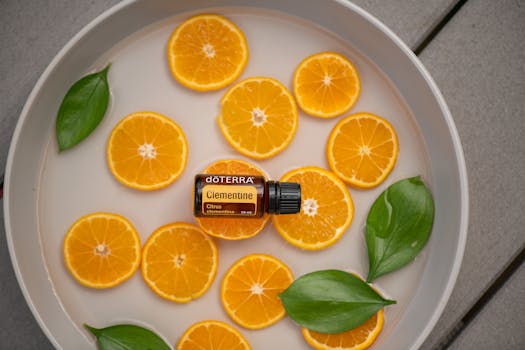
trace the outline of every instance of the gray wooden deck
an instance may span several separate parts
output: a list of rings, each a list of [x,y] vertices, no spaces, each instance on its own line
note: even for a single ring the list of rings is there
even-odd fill
[[[525,349],[525,270],[523,266],[525,241],[525,121],[525,2],[521,0],[401,0],[395,1],[373,0],[353,0],[359,5],[380,19],[403,39],[418,55],[438,84],[451,110],[463,144],[468,169],[471,212],[468,241],[462,266],[455,289],[440,320],[421,349]],[[28,1],[0,0],[0,176],[4,169],[11,136],[24,103],[35,82],[59,49],[82,27],[118,0],[64,0]],[[25,303],[14,276],[5,240],[2,211],[0,211],[0,328],[0,349],[52,349],[51,345],[38,326]]]

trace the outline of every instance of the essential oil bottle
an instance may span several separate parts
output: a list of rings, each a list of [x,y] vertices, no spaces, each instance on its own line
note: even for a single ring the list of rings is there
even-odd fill
[[[273,214],[293,214],[300,212],[301,202],[301,189],[299,184],[290,182],[267,181],[263,176],[241,175],[199,174],[195,176],[194,197],[194,215],[198,217],[262,217],[264,213]]]

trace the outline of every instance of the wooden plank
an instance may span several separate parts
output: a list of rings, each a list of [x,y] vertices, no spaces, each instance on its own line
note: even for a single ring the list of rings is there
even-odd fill
[[[514,1],[471,1],[467,2],[459,12],[430,44],[420,57],[441,89],[454,117],[463,145],[468,169],[470,200],[470,213],[469,234],[463,263],[455,289],[441,318],[422,349],[434,349],[451,330],[525,244],[523,209],[525,205],[525,160],[525,106],[523,102],[525,98],[525,46],[523,39],[525,32],[525,7]]]
[[[522,328],[525,324],[525,315],[522,311],[525,304],[525,265],[522,265],[508,281],[505,285],[493,298],[470,324],[452,344],[448,349],[453,350],[501,349],[525,349],[525,333]]]

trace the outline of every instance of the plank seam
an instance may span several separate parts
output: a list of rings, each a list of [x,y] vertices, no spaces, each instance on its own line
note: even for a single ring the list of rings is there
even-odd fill
[[[444,11],[445,15],[432,26],[426,35],[415,45],[415,49],[412,50],[418,57],[430,43],[442,30],[467,2],[469,0],[458,0],[448,11]]]
[[[510,261],[494,281],[490,283],[488,287],[469,310],[464,315],[451,329],[434,348],[434,350],[441,350],[446,349],[451,346],[458,337],[476,317],[480,312],[500,290],[523,263],[525,260],[525,243],[519,251]]]

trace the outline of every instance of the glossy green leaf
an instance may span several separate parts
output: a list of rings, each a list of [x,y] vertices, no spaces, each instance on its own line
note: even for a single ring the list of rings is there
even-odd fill
[[[84,324],[85,328],[89,330],[97,339],[98,350],[170,350],[170,348],[163,339],[153,332],[147,329],[134,325],[116,325],[99,329],[94,328]]]
[[[371,208],[366,221],[366,239],[369,261],[369,269],[367,281],[372,281],[385,274],[397,270],[411,262],[424,247],[430,235],[434,218],[434,202],[430,192],[418,176],[399,181],[390,186],[376,199]]]
[[[396,303],[392,300],[386,300],[365,282],[353,274],[337,270],[323,270],[306,274],[296,280],[279,296],[287,313],[294,321],[308,329],[324,333],[336,333],[343,332],[361,325],[382,308],[387,305]]]
[[[90,135],[104,117],[109,101],[109,85],[107,79],[107,73],[110,67],[109,64],[106,68],[99,72],[88,75],[82,78],[72,85],[66,94],[61,104],[57,115],[56,128],[57,139],[60,152],[73,147]]]

